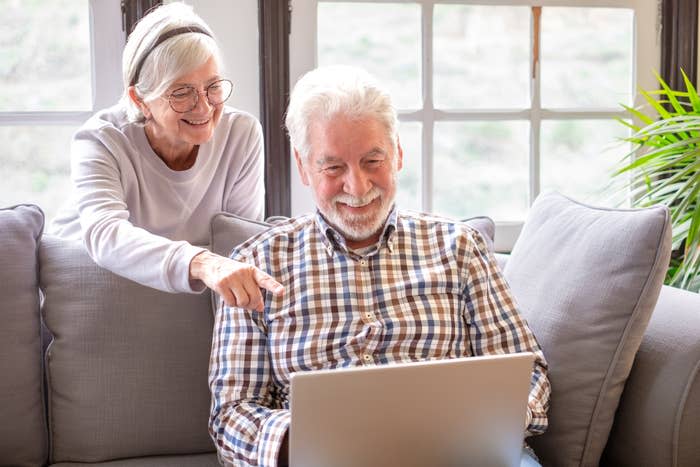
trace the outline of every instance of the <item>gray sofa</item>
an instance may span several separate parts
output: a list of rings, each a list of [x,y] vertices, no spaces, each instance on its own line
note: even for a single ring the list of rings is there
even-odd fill
[[[207,431],[210,398],[207,381],[213,305],[211,295],[174,295],[148,289],[96,267],[80,245],[42,234],[44,220],[41,211],[31,205],[0,210],[0,287],[3,299],[0,305],[0,466],[216,466],[217,458]],[[574,387],[562,392],[572,378],[559,349],[573,345],[576,359],[585,362],[605,345],[605,316],[592,316],[592,322],[578,321],[583,339],[556,340],[558,326],[550,313],[556,306],[557,289],[568,287],[566,274],[555,271],[563,282],[547,284],[544,294],[522,263],[552,264],[555,252],[542,251],[531,239],[549,235],[541,224],[530,234],[526,229],[541,222],[535,218],[527,220],[523,243],[510,257],[499,256],[507,277],[550,361],[553,391],[551,430],[534,446],[545,465],[669,466],[700,466],[700,296],[660,285],[657,272],[648,274],[626,317],[614,316],[625,335],[617,339],[631,342],[628,347],[613,347],[613,361],[628,359],[631,372],[606,362],[597,396],[591,399],[584,390],[588,377],[601,378],[592,368],[578,368]],[[223,214],[212,219],[212,249],[223,254],[267,225]],[[656,234],[658,246],[647,254],[655,272],[666,255],[668,227],[663,219]],[[536,313],[534,299],[547,295],[547,313]],[[559,302],[575,310],[576,297],[564,294]],[[614,282],[603,270],[599,279],[615,293]],[[615,397],[615,378],[623,395]],[[613,302],[615,311],[625,307],[620,302]],[[567,264],[569,272],[577,270],[577,264]],[[608,424],[603,410],[612,411]],[[613,257],[609,267],[620,267]],[[640,310],[651,307],[645,318]],[[626,230],[626,241],[635,237]],[[665,212],[653,212],[661,220]],[[607,292],[589,291],[604,297]]]

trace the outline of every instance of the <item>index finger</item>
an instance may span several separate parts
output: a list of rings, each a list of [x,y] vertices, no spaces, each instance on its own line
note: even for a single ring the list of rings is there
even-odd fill
[[[257,269],[255,273],[255,278],[256,282],[260,288],[263,288],[269,291],[276,296],[281,296],[284,292],[284,287],[272,277],[264,272]]]

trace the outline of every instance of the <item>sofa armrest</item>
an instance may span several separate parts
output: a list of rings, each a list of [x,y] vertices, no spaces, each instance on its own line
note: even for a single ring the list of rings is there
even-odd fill
[[[700,466],[700,445],[698,438],[700,427],[700,294],[664,286],[642,342],[623,393],[603,459],[602,465],[621,466]]]

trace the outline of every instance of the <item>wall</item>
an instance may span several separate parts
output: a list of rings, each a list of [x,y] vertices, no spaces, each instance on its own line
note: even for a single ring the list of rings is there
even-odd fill
[[[224,75],[234,82],[233,94],[229,102],[232,106],[248,112],[260,119],[259,68],[259,39],[258,16],[258,0],[186,0],[185,3],[192,5],[196,13],[204,19],[214,32],[221,46],[225,68]]]
[[[317,11],[316,0],[293,0],[292,21],[290,40],[290,88],[293,89],[294,84],[308,71],[312,70],[317,66],[316,47]],[[291,188],[291,207],[292,215],[298,215],[315,210],[315,204],[310,189],[302,184],[295,161],[293,159],[290,166]]]
[[[258,0],[185,0],[213,29],[221,45],[228,77],[235,83],[234,93],[230,105],[249,112],[260,119],[259,62],[259,41]],[[300,183],[295,163],[292,159],[291,167],[292,197],[292,215],[297,215],[314,209],[314,203],[309,190]],[[296,66],[289,72],[292,86],[303,72],[314,67],[312,63],[302,63],[296,57],[293,62]],[[315,15],[315,9],[305,7],[304,2],[295,2],[294,15]],[[299,34],[309,33],[297,28],[292,33],[292,43]],[[314,28],[310,34],[316,33]]]

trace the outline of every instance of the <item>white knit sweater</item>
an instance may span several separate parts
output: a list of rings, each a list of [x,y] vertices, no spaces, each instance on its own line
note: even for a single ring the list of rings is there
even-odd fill
[[[66,238],[82,238],[88,253],[97,264],[117,274],[151,287],[170,292],[201,292],[205,288],[203,283],[189,283],[189,265],[192,258],[204,249],[199,245],[208,245],[210,219],[215,212],[224,211],[253,219],[262,219],[264,208],[264,162],[262,132],[259,122],[247,113],[226,107],[211,139],[200,147],[195,164],[186,171],[173,171],[155,154],[148,141],[142,124],[128,122],[123,108],[116,106],[98,113],[87,121],[74,137],[71,149],[71,175],[74,193],[50,226],[49,232]]]

